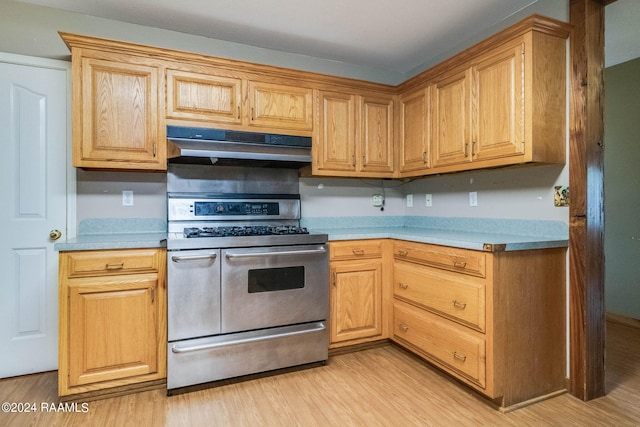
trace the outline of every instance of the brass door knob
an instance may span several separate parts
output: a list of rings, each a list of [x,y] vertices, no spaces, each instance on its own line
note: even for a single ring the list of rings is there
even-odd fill
[[[62,236],[62,232],[56,229],[54,229],[50,231],[49,238],[52,240],[57,240]]]

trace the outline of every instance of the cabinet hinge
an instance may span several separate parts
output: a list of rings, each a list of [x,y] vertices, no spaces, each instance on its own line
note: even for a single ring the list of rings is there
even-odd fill
[[[157,151],[157,145],[155,142],[153,145],[153,157],[156,157]]]
[[[151,303],[154,303],[155,299],[155,287],[152,287],[151,290]]]

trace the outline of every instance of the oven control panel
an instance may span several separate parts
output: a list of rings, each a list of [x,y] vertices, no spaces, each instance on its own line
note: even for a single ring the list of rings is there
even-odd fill
[[[217,202],[195,201],[191,208],[196,217],[201,217],[225,215],[236,215],[240,216],[253,215],[263,215],[268,216],[279,215],[279,204],[275,202]]]
[[[168,221],[183,221],[256,219],[300,219],[300,199],[259,200],[221,200],[178,198],[168,198]]]

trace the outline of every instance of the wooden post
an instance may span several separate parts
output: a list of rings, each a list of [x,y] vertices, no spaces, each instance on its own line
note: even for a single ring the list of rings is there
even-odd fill
[[[604,269],[604,145],[603,101],[604,91],[603,73],[604,63],[604,7],[611,1],[603,0],[570,0],[570,21],[574,26],[571,43],[570,147],[569,151],[570,175],[570,223],[569,227],[570,255],[570,393],[585,401],[605,395],[604,347],[605,343]]]

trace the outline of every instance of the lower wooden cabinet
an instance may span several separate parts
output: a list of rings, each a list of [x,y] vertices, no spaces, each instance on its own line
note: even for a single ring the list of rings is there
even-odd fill
[[[360,344],[389,337],[390,301],[389,288],[383,284],[390,282],[385,275],[389,275],[391,264],[389,260],[390,251],[386,249],[391,243],[386,240],[364,240],[360,241],[330,242],[330,275],[331,279],[330,302],[330,349],[347,345]]]
[[[138,384],[166,378],[165,263],[165,250],[144,249],[64,252],[60,254],[59,285],[59,396],[65,396]]]
[[[474,251],[416,243],[396,241],[394,247],[393,318],[393,341],[414,352],[496,402],[503,409],[563,392],[566,387],[565,286],[565,248],[499,252]]]

